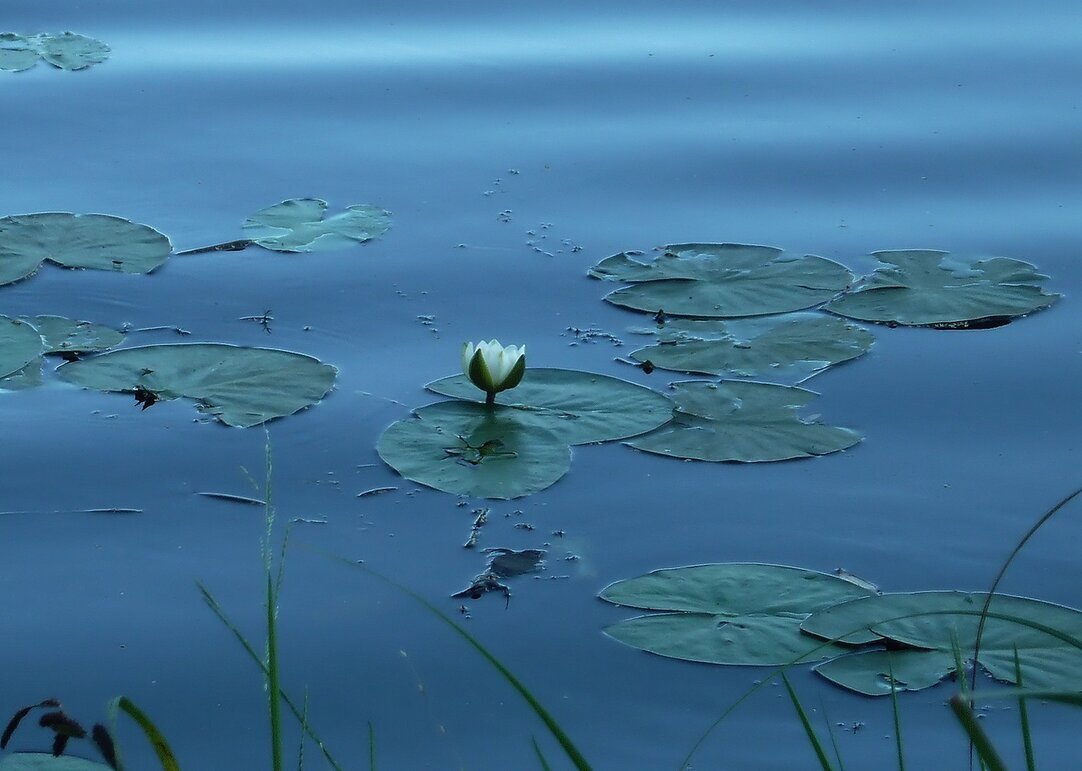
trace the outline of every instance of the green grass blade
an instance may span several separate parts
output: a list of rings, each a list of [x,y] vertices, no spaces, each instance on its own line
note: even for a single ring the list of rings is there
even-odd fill
[[[404,586],[360,564],[341,558],[335,558],[352,568],[361,570],[385,582],[414,599],[468,642],[519,694],[542,721],[559,744],[576,769],[580,771],[589,771],[591,766],[561,726],[532,693],[505,665],[471,634],[425,598]]]
[[[278,666],[276,617],[277,613],[277,599],[272,574],[268,571],[266,575],[266,588],[267,658],[266,677],[268,688],[268,703],[271,735],[272,763],[273,771],[282,771],[282,752],[280,680]]]
[[[369,763],[370,771],[376,771],[377,763],[376,742],[374,728],[372,722],[369,720],[368,725]]]
[[[304,695],[302,719],[301,725],[302,731],[298,746],[298,758],[297,765],[298,771],[303,771],[304,761],[305,730],[308,725],[309,691],[306,687]]]
[[[826,729],[831,741],[832,747],[839,771],[846,771],[837,740],[836,732],[830,720],[824,703],[820,695],[820,707]]]
[[[535,737],[531,737],[532,745],[541,767],[543,771],[551,771],[551,767],[547,761]]]
[[[832,766],[820,741],[815,732],[803,707],[796,693],[784,672],[781,676],[789,696],[810,743],[818,759],[823,771],[833,771]]]
[[[152,745],[164,771],[180,771],[180,766],[164,736],[147,715],[125,696],[118,696],[110,704],[110,712],[122,711],[136,722]]]
[[[990,771],[1007,771],[1007,767],[997,753],[989,738],[980,725],[968,701],[959,694],[955,694],[950,700],[949,705],[972,743],[982,762]]]
[[[1027,771],[1036,771],[1035,757],[1029,720],[1027,703],[1025,697],[1019,696],[1018,701],[1022,736],[1023,740]],[[1014,665],[1017,685],[1020,689],[1024,688],[1023,675],[1017,646],[1014,646]]]
[[[902,736],[900,714],[897,695],[897,684],[893,674],[892,659],[889,651],[887,656],[888,666],[888,674],[890,678],[892,712],[894,725],[896,750],[899,771],[905,771],[905,765]]]

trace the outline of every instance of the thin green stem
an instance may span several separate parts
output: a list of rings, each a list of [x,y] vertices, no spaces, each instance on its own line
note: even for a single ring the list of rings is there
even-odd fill
[[[791,701],[795,709],[809,741],[818,759],[823,771],[833,771],[832,766],[820,741],[816,734],[804,709],[795,691],[785,673],[783,671],[781,676]]]
[[[950,706],[968,736],[981,760],[990,771],[1007,771],[1007,767],[998,754],[987,735],[979,724],[971,705],[966,699],[959,694],[955,694],[949,701]]]
[[[1019,696],[1018,701],[1022,736],[1023,740],[1027,771],[1036,771],[1035,757],[1029,720],[1027,703],[1025,697]],[[1024,688],[1023,675],[1017,646],[1014,646],[1014,665],[1017,685],[1019,689]]]
[[[897,683],[893,673],[892,658],[889,650],[887,654],[888,669],[891,691],[892,712],[895,732],[895,741],[897,754],[897,758],[899,771],[905,771],[905,765],[903,749],[900,715],[897,696]]]

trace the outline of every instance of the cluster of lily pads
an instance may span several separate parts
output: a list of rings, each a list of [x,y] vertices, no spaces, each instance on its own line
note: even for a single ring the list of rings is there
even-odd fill
[[[654,315],[655,326],[634,331],[655,336],[658,341],[629,355],[647,372],[658,368],[724,379],[676,382],[664,393],[602,375],[564,370],[528,369],[499,395],[489,390],[488,408],[481,404],[469,380],[485,390],[465,361],[465,374],[436,381],[427,389],[455,400],[428,405],[387,429],[377,446],[381,458],[406,478],[443,491],[478,497],[513,498],[535,492],[557,481],[569,469],[570,446],[622,439],[633,448],[670,457],[716,462],[768,462],[822,455],[850,448],[861,440],[859,432],[800,417],[800,413],[817,395],[796,385],[829,367],[859,357],[871,348],[873,335],[850,320],[947,329],[993,327],[1052,304],[1058,297],[1040,287],[1045,278],[1030,264],[1002,257],[965,261],[944,252],[925,250],[875,252],[883,266],[859,281],[844,265],[816,256],[794,257],[774,248],[735,244],[679,244],[665,247],[655,260],[636,259],[643,253],[625,252],[603,260],[588,271],[592,277],[629,284],[604,297],[609,303]]]
[[[815,661],[814,671],[837,685],[870,696],[925,689],[957,673],[958,663],[974,651],[987,594],[946,591],[880,594],[874,586],[848,575],[833,575],[793,567],[748,563],[723,563],[658,570],[609,585],[598,596],[613,604],[652,612],[608,626],[604,632],[620,642],[661,656],[711,664],[777,667]],[[995,594],[989,604],[976,661],[996,679],[1018,684],[1017,664],[1026,687],[1082,691],[1082,650],[1068,640],[1082,639],[1082,611],[1026,598]]]
[[[145,408],[158,401],[183,397],[197,401],[201,411],[229,425],[245,427],[294,413],[319,401],[333,388],[337,369],[310,357],[287,351],[209,343],[146,346],[107,351],[124,341],[124,333],[95,324],[50,316],[21,319],[0,318],[0,388],[11,390],[40,384],[42,355],[59,354],[70,360],[56,370],[59,377],[76,385],[107,391],[133,393]],[[252,237],[175,254],[168,238],[154,228],[109,215],[52,212],[0,217],[0,286],[31,277],[46,260],[64,267],[131,273],[151,273],[174,255],[258,247],[280,252],[304,252],[340,242],[364,242],[382,235],[390,226],[390,213],[371,205],[355,205],[326,217],[327,203],[317,199],[289,199],[253,214],[244,224]]]
[[[107,60],[110,50],[109,46],[98,40],[70,32],[55,34],[42,33],[27,35],[5,32],[0,34],[0,70],[13,71],[23,71],[33,68],[40,60],[58,68],[71,71],[84,69]]]

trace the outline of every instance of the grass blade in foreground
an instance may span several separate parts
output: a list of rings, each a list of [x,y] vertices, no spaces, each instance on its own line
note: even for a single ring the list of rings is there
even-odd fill
[[[533,748],[543,771],[551,771],[551,767],[548,763],[535,737],[531,739]]]
[[[1007,771],[1007,767],[999,756],[989,738],[980,725],[969,702],[959,694],[955,694],[949,701],[950,706],[972,743],[983,763],[990,771]]]
[[[1027,771],[1036,771],[1035,757],[1029,720],[1027,703],[1025,697],[1019,696],[1018,701],[1021,729],[1025,754]],[[1015,647],[1014,652],[1015,675],[1018,688],[1024,688],[1023,674],[1017,647]]]
[[[335,558],[352,568],[361,570],[385,582],[413,598],[462,637],[484,657],[522,697],[546,726],[578,771],[591,771],[592,768],[564,730],[523,683],[497,658],[484,647],[477,639],[438,608],[419,594],[371,569],[357,563],[340,557]]]
[[[147,715],[125,696],[118,696],[109,705],[110,712],[114,714],[118,710],[124,712],[136,722],[152,745],[164,771],[179,771],[180,767],[168,743],[160,731]]]
[[[905,767],[900,717],[897,696],[898,687],[894,675],[890,654],[889,653],[887,658],[890,678],[892,711],[895,733],[895,739],[899,771],[905,771]]]
[[[823,771],[834,771],[818,738],[796,693],[786,675],[782,672],[782,679],[809,741],[815,752]]]

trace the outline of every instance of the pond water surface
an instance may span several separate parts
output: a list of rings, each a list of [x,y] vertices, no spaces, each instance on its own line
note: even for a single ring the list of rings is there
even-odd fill
[[[866,441],[849,451],[808,461],[757,465],[686,464],[613,445],[575,448],[572,471],[551,489],[519,501],[494,503],[479,546],[551,549],[545,572],[512,581],[513,597],[471,600],[462,622],[534,690],[599,769],[676,769],[695,740],[765,671],[696,665],[650,656],[603,637],[601,627],[632,614],[596,600],[605,584],[661,567],[719,561],[757,561],[851,571],[889,590],[985,589],[1013,545],[1042,511],[1080,484],[1082,312],[1076,302],[1082,238],[1082,6],[1066,0],[913,4],[837,2],[531,3],[49,3],[8,0],[0,13],[0,32],[75,31],[108,42],[112,58],[84,72],[0,73],[1,215],[42,211],[106,212],[158,227],[181,250],[242,237],[239,223],[256,210],[293,196],[379,205],[394,213],[393,230],[369,245],[299,256],[257,251],[177,257],[148,277],[43,268],[35,278],[0,289],[3,315],[56,314],[117,326],[181,325],[197,340],[278,347],[310,354],[341,369],[336,390],[319,406],[256,430],[201,423],[190,403],[175,401],[140,412],[128,397],[77,390],[50,377],[42,388],[2,394],[3,498],[0,515],[0,576],[5,634],[0,642],[0,715],[53,694],[86,723],[102,719],[108,698],[126,693],[162,726],[185,768],[268,768],[261,674],[201,600],[195,581],[203,582],[251,639],[261,640],[261,509],[195,495],[203,490],[253,495],[242,466],[259,479],[269,436],[279,524],[304,517],[292,530],[280,611],[284,684],[296,697],[309,693],[311,722],[347,768],[366,768],[368,722],[375,729],[381,768],[533,768],[532,735],[558,763],[558,750],[524,704],[478,655],[410,598],[327,556],[364,561],[458,616],[457,592],[483,567],[482,554],[463,549],[478,502],[407,484],[379,461],[373,446],[384,427],[434,398],[422,385],[457,370],[461,342],[491,337],[529,345],[529,364],[597,371],[659,387],[676,378],[617,363],[633,343],[578,343],[569,329],[596,327],[622,338],[643,318],[600,302],[609,286],[584,276],[593,263],[619,251],[687,241],[763,243],[868,269],[874,249],[927,248],[1035,262],[1067,297],[1052,309],[992,331],[952,332],[876,327],[872,353],[811,380],[824,421],[861,430]],[[815,762],[782,689],[770,686],[750,697],[701,747],[695,768],[808,768]],[[799,669],[793,680],[810,707],[827,712],[850,768],[891,767],[894,750],[889,704],[848,694]],[[1001,589],[1080,607],[1077,548],[1082,522],[1077,504],[1034,538]],[[945,705],[951,684],[900,699],[911,768],[962,768],[968,750]],[[1038,704],[1034,716],[1038,755],[1053,769],[1082,764],[1075,712]],[[1016,711],[995,707],[985,718],[1011,762],[1020,761]],[[143,740],[122,731],[131,768],[153,767]],[[63,513],[98,507],[142,508],[133,515]],[[28,726],[16,742],[44,749],[48,739]],[[133,335],[132,344],[177,341],[171,332]],[[269,330],[241,318],[272,311]],[[383,485],[397,491],[358,499],[357,493]]]

